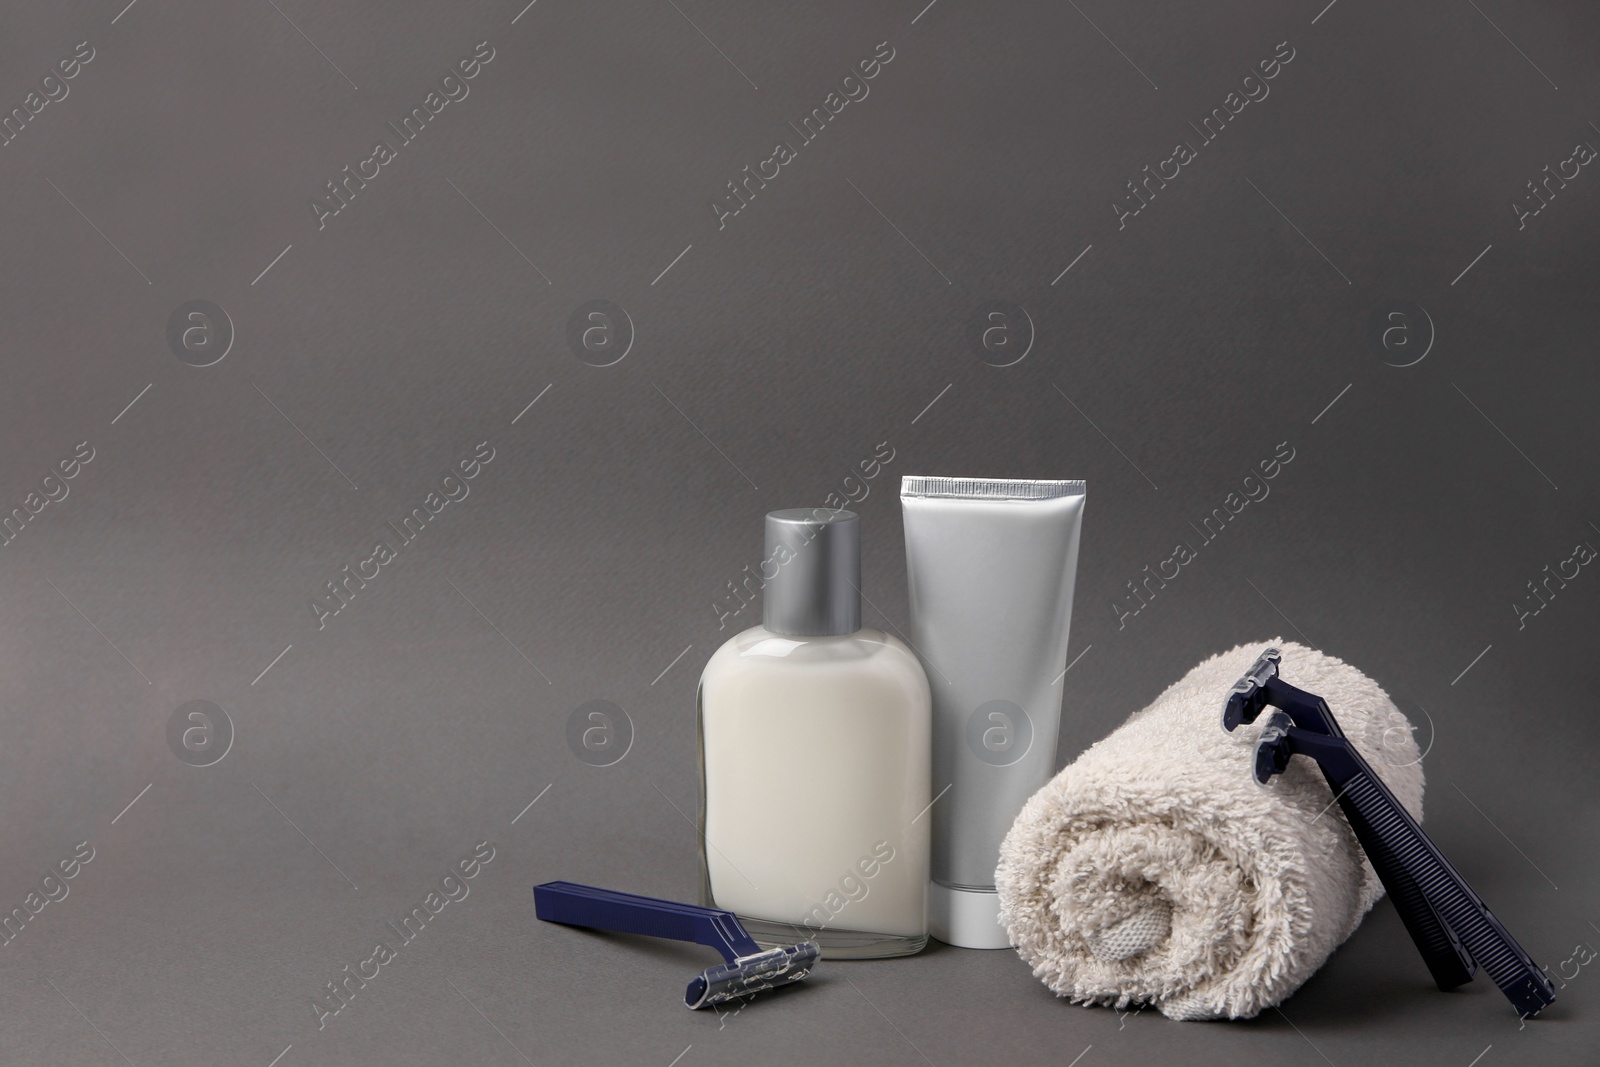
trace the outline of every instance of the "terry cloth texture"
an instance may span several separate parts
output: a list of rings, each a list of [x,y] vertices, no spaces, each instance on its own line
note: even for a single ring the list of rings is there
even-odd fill
[[[1294,643],[1259,640],[1206,660],[1054,777],[1024,807],[1002,845],[997,880],[1003,921],[1019,954],[1050,989],[1076,1003],[1112,1006],[1152,1005],[1172,1019],[1250,1018],[1290,996],[1353,931],[1384,890],[1315,762],[1300,756],[1264,787],[1252,775],[1254,745],[1268,715],[1227,734],[1220,722],[1227,693],[1269,644],[1282,649],[1281,676],[1289,683],[1325,699],[1346,735],[1413,817],[1422,820],[1423,773],[1411,727],[1378,683],[1338,659]]]

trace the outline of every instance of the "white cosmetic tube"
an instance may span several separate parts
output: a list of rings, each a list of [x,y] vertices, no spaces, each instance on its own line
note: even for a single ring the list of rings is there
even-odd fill
[[[911,642],[925,667],[933,697],[930,929],[940,941],[967,948],[1005,948],[1010,944],[1000,921],[995,876],[1001,842],[1026,800],[1048,780],[1054,769],[1085,488],[1084,482],[906,476],[901,487],[911,616]]]

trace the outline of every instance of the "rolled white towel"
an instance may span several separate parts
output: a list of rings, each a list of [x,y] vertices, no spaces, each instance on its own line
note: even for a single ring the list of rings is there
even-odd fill
[[[1327,701],[1342,729],[1413,817],[1422,820],[1423,773],[1411,726],[1378,684],[1341,660],[1295,643],[1276,640],[1247,643],[1203,662],[1059,773],[1026,803],[1003,843],[996,875],[1003,921],[1018,952],[1049,989],[1077,1003],[1113,1006],[1152,1005],[1173,1019],[1249,1018],[1285,999],[1302,984],[1354,930],[1384,890],[1314,761],[1299,757],[1265,787],[1252,776],[1253,747],[1267,716],[1227,734],[1220,723],[1225,696],[1269,644],[1281,648],[1284,680]]]

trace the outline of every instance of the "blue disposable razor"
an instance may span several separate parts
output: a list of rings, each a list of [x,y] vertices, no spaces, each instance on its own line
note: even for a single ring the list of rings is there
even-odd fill
[[[724,910],[674,902],[557,880],[533,887],[538,919],[587,928],[687,941],[718,949],[726,962],[701,972],[687,986],[684,1003],[693,1010],[805,979],[821,957],[819,946],[811,941],[764,950],[751,938],[735,914]]]
[[[1255,746],[1253,776],[1263,786],[1285,769],[1294,754],[1315,759],[1441,991],[1469,982],[1480,964],[1523,1018],[1535,1016],[1555,999],[1552,983],[1438,849],[1345,736],[1324,699],[1287,684],[1280,676],[1281,650],[1269,646],[1229,693],[1223,711],[1222,726],[1230,732],[1243,723],[1253,723],[1263,710],[1272,708]]]

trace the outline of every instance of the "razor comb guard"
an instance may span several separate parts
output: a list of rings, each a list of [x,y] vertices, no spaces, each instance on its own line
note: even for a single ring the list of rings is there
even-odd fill
[[[1265,708],[1273,708],[1256,743],[1252,774],[1263,786],[1285,769],[1294,754],[1314,758],[1441,991],[1469,982],[1480,964],[1523,1017],[1532,1017],[1554,1000],[1554,986],[1406,811],[1340,729],[1326,702],[1283,681],[1279,673],[1282,658],[1280,650],[1268,647],[1229,693],[1223,708],[1223,728],[1228,731],[1256,720]]]
[[[811,940],[763,951],[733,913],[719,909],[690,905],[557,880],[533,887],[538,919],[574,926],[687,941],[718,949],[726,962],[698,974],[686,988],[685,1004],[693,1010],[805,979],[821,957],[819,947]]]

